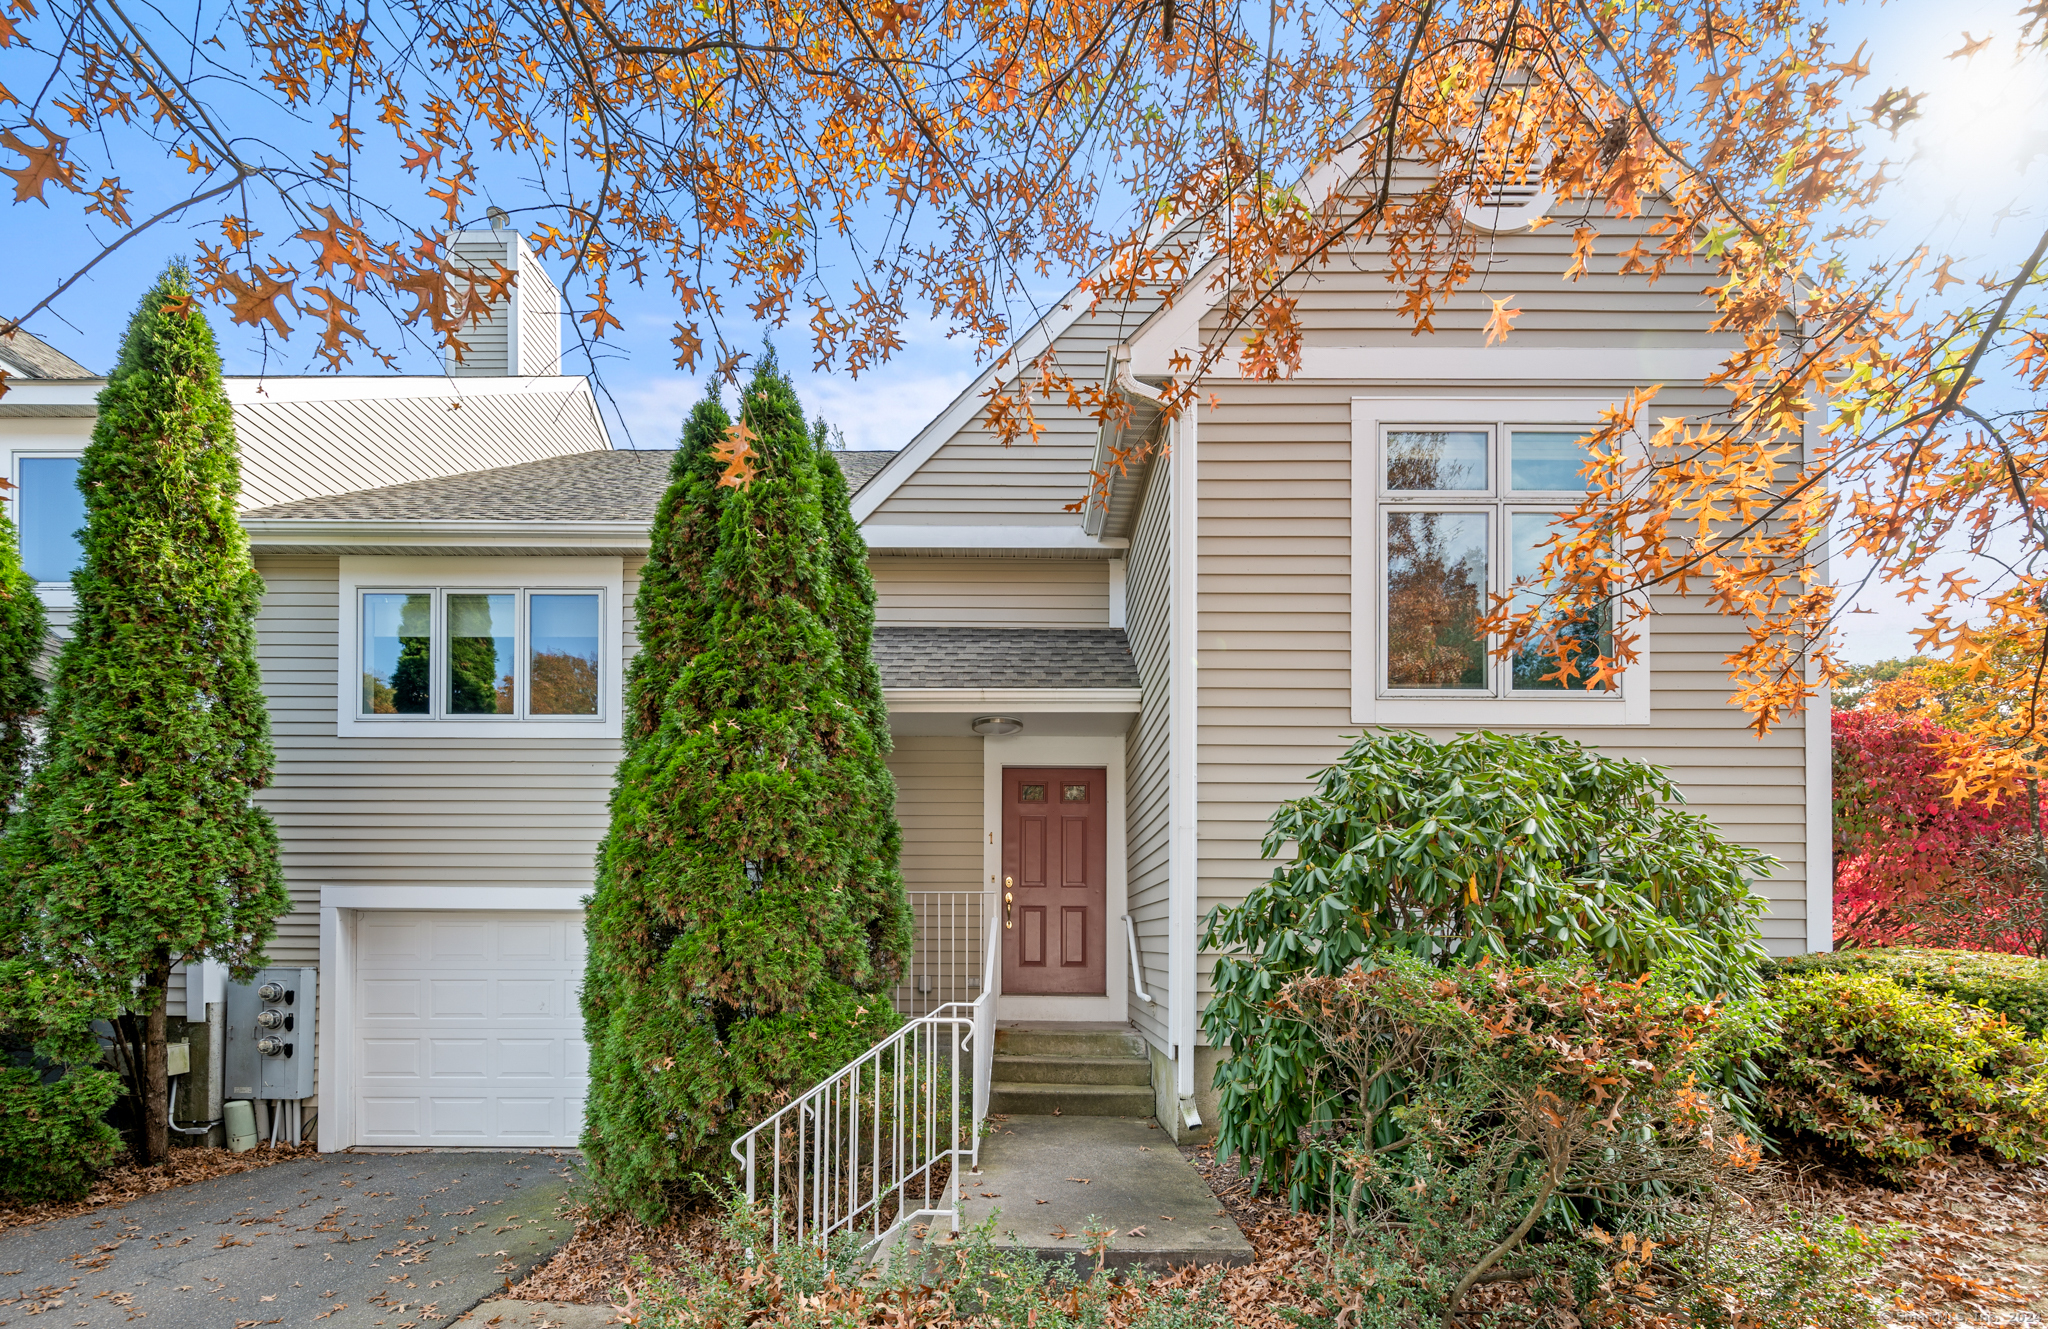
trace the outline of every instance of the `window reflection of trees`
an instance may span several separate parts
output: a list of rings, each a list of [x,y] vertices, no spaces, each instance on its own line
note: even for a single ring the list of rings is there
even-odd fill
[[[1485,489],[1487,434],[1475,431],[1403,431],[1388,433],[1386,488],[1397,491],[1468,491]]]
[[[1512,686],[1518,690],[1584,690],[1599,658],[1612,653],[1611,611],[1604,606],[1597,610],[1557,624],[1555,640],[1531,639],[1516,647],[1512,656]],[[1560,654],[1572,664],[1569,678],[1560,676]],[[1564,619],[1564,613],[1549,614],[1553,620]],[[1592,690],[1605,691],[1604,685],[1597,685]]]
[[[1486,643],[1475,627],[1482,615],[1487,575],[1484,515],[1469,513],[1393,512],[1388,515],[1387,605],[1388,685],[1395,688],[1480,690],[1486,688]]]

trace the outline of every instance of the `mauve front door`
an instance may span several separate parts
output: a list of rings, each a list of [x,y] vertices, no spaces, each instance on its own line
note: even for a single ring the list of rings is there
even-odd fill
[[[1105,770],[1098,768],[1031,768],[1003,769],[1003,880],[1005,895],[1002,991],[1007,994],[1104,995],[1105,989],[1107,819]]]

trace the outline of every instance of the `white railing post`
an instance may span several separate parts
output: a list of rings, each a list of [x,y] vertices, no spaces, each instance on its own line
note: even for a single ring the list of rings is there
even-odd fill
[[[953,995],[958,973],[980,960],[974,1001],[944,1001],[908,1019],[897,1031],[754,1126],[730,1147],[742,1167],[748,1202],[771,1204],[771,1244],[779,1248],[786,1224],[794,1240],[826,1244],[837,1232],[868,1228],[870,1251],[913,1222],[945,1218],[959,1231],[965,1169],[977,1166],[981,1123],[986,1118],[993,1049],[1001,938],[979,892],[918,892],[913,897],[920,930],[911,981],[898,1007]],[[959,939],[977,925],[987,934],[982,954],[957,955]],[[770,1136],[771,1180],[765,1198],[757,1164],[761,1134]],[[941,1163],[950,1166],[947,1183],[936,1188],[934,1172]],[[922,1205],[913,1208],[912,1190],[922,1180]],[[916,990],[920,974],[927,979],[925,993]]]

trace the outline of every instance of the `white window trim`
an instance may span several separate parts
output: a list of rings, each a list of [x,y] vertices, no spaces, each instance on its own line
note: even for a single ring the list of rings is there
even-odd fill
[[[365,738],[460,738],[470,740],[554,738],[617,739],[621,734],[623,627],[623,566],[619,557],[439,557],[345,556],[340,558],[336,714],[338,736]],[[361,716],[357,712],[356,688],[360,668],[362,592],[384,590],[520,590],[600,591],[599,715],[593,718],[569,718]]]
[[[7,477],[13,487],[8,493],[8,515],[14,522],[18,534],[21,514],[18,505],[22,492],[22,461],[26,459],[81,459],[88,440],[81,438],[76,447],[54,442],[23,443],[10,448]],[[76,608],[76,591],[70,579],[59,581],[39,581],[35,583],[37,594],[47,608],[66,609]]]
[[[1599,420],[1613,398],[1353,398],[1352,403],[1351,492],[1351,722],[1384,727],[1433,726],[1489,726],[1554,727],[1646,725],[1650,722],[1650,633],[1646,606],[1632,599],[1623,612],[1635,628],[1638,659],[1622,670],[1612,695],[1594,696],[1579,690],[1556,694],[1520,693],[1502,696],[1382,696],[1379,684],[1382,644],[1382,553],[1379,476],[1379,436],[1383,424],[1472,424],[1513,425],[1585,424]],[[1498,510],[1504,502],[1496,495],[1470,504]],[[1442,507],[1462,507],[1459,494],[1445,493]],[[1489,540],[1498,543],[1500,535],[1490,529]],[[1545,500],[1532,496],[1531,507]],[[1506,557],[1503,549],[1489,557]]]

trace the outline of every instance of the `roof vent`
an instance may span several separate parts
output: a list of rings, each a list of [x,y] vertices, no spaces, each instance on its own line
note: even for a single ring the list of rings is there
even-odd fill
[[[1482,150],[1479,168],[1482,183],[1476,197],[1465,208],[1464,215],[1467,223],[1478,229],[1498,233],[1526,229],[1546,214],[1555,196],[1543,183],[1545,161],[1541,159],[1501,166],[1497,154]]]

